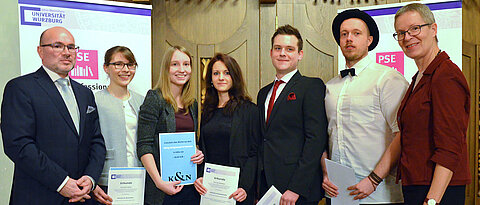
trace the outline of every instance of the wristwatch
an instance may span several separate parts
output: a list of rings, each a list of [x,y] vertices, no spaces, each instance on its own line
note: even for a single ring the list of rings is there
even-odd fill
[[[436,202],[435,199],[429,199],[427,198],[423,201],[427,203],[427,205],[438,205],[440,204]]]

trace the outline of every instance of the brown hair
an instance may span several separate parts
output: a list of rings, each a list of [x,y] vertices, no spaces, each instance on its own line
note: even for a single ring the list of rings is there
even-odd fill
[[[252,100],[248,94],[243,76],[240,67],[234,58],[225,54],[221,53],[217,53],[210,61],[207,67],[207,71],[205,80],[206,88],[205,100],[203,104],[202,113],[202,123],[208,122],[213,115],[214,111],[218,106],[219,100],[218,93],[216,89],[213,85],[212,78],[212,74],[213,66],[216,62],[220,62],[224,63],[228,70],[232,79],[232,87],[228,91],[230,99],[225,106],[224,114],[231,116],[237,107],[244,103]]]
[[[302,49],[303,51],[303,41],[300,32],[295,28],[288,24],[287,24],[276,29],[276,30],[271,39],[271,45],[273,49],[274,39],[277,35],[294,35],[298,40],[297,47],[298,45],[298,51],[299,53]]]
[[[120,53],[131,63],[137,64],[137,62],[133,53],[128,47],[122,46],[114,46],[106,51],[104,58],[104,65],[107,65],[111,61],[114,54],[119,53]]]

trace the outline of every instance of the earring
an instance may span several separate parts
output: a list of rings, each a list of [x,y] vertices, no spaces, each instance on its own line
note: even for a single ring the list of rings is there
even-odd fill
[[[213,82],[211,82],[211,87],[214,87]]]

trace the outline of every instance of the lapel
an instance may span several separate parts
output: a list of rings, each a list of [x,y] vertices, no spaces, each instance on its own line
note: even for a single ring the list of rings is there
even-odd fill
[[[412,78],[412,82],[409,87],[403,99],[398,111],[397,116],[398,125],[401,126],[400,119],[401,114],[405,108],[407,103],[412,96],[416,93],[427,83],[431,82],[433,75],[436,70],[440,65],[442,63],[449,58],[448,53],[447,55],[444,51],[437,55],[434,59],[425,70],[423,74],[423,76],[415,87],[414,89],[413,87],[413,83],[415,82],[418,75],[418,71]]]
[[[266,110],[265,109],[265,103],[268,92],[272,87],[274,83],[272,82],[263,88],[259,93],[258,105],[260,116],[260,120],[262,131],[265,131],[266,126],[265,117]]]
[[[270,115],[270,119],[267,125],[266,124],[266,129],[268,129],[271,123],[275,117],[275,115],[280,106],[286,102],[286,97],[291,90],[296,84],[298,79],[300,79],[302,76],[299,71],[297,71],[288,82],[278,97],[275,101],[272,111]]]
[[[174,132],[176,131],[175,116],[175,112],[173,107],[169,104],[164,101],[164,112],[166,116],[166,123],[167,131],[170,132]]]
[[[86,123],[86,115],[88,104],[86,100],[87,99],[86,96],[83,96],[81,91],[80,90],[82,85],[71,79],[70,79],[72,87],[75,97],[79,111],[80,116],[79,131],[80,141],[81,141],[84,134],[84,130]]]
[[[74,125],[73,121],[65,104],[62,97],[54,83],[48,75],[43,69],[41,66],[35,73],[34,78],[37,82],[37,83],[47,94],[49,98],[52,102],[54,106],[58,111],[72,131],[78,138],[79,136]]]

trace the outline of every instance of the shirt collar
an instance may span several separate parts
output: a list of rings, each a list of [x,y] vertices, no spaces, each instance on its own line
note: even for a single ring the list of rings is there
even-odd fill
[[[276,77],[275,76],[275,81],[280,80],[284,81],[285,83],[285,84],[289,82],[289,81],[294,75],[298,70],[299,69],[296,69],[292,71],[283,76],[281,79],[279,79]]]
[[[352,68],[355,68],[355,74],[357,75],[361,73],[365,68],[373,62],[373,61],[368,55],[366,56],[355,64],[355,65],[352,66]],[[345,65],[345,69],[350,69],[346,66],[348,65]]]
[[[59,79],[63,77],[60,76],[56,73],[46,67],[47,66],[42,65],[42,67],[46,72],[53,82],[55,82]],[[68,75],[65,79],[67,79],[67,80],[70,86],[70,79]]]

